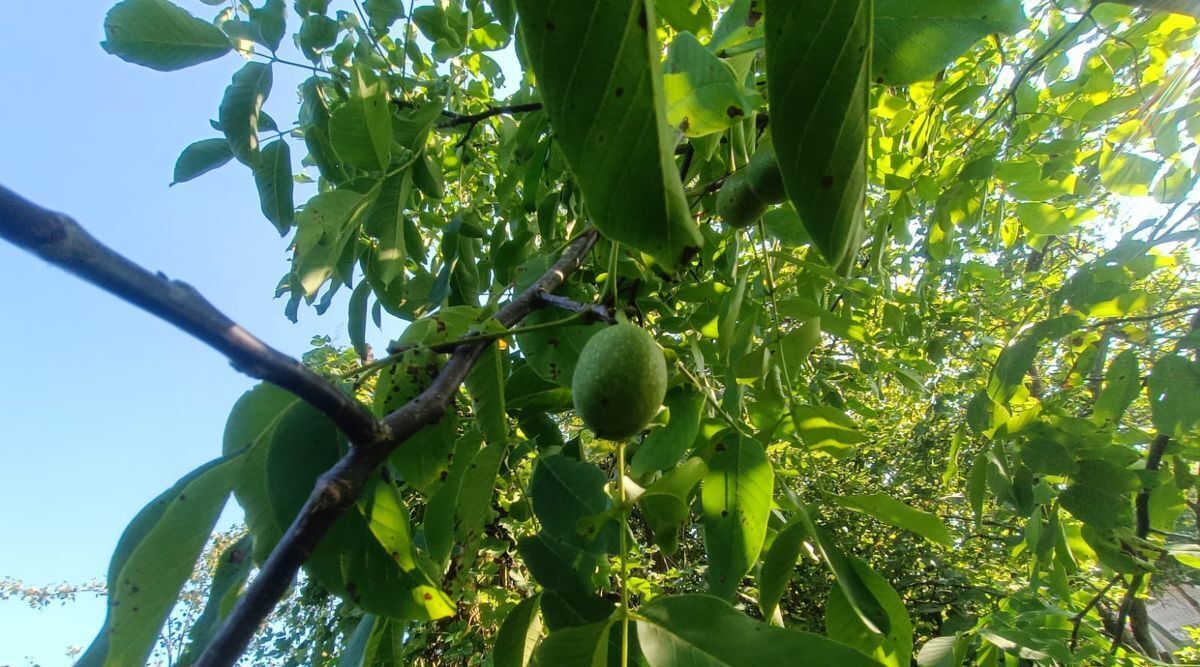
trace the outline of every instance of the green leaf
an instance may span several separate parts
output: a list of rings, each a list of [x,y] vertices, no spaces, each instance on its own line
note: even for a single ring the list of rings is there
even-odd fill
[[[535,514],[546,532],[564,542],[594,552],[604,551],[609,544],[608,537],[615,537],[610,531],[584,536],[579,531],[579,522],[583,519],[606,512],[611,504],[605,489],[606,478],[603,472],[594,465],[561,455],[554,455],[540,458],[533,474],[529,488]]]
[[[1061,506],[1081,521],[1097,529],[1112,529],[1133,526],[1133,514],[1128,497],[1100,487],[1076,483],[1058,495]]]
[[[370,640],[379,619],[371,614],[365,614],[360,621],[346,642],[337,663],[337,667],[368,667],[373,664],[368,655],[370,651]]]
[[[412,540],[409,511],[398,489],[385,479],[380,477],[373,480],[358,502],[359,507],[372,534],[404,571],[412,571],[416,566],[416,557]]]
[[[559,540],[543,532],[522,538],[518,542],[518,550],[523,561],[536,581],[549,591],[555,591],[566,599],[579,600],[591,597],[591,578],[597,566],[597,556]],[[547,625],[554,627],[552,619],[546,616]]]
[[[542,624],[539,613],[541,594],[535,594],[516,605],[506,616],[497,633],[493,650],[492,659],[494,667],[526,667],[529,663],[535,648],[540,640],[542,632]]]
[[[252,551],[254,542],[249,535],[245,535],[222,552],[211,578],[209,596],[199,617],[195,620],[189,633],[187,647],[176,663],[185,666],[194,664],[207,647],[221,626],[236,602],[253,567]]]
[[[931,638],[919,651],[917,657],[917,663],[919,667],[962,667],[969,644],[969,639],[965,637],[949,636]]]
[[[1147,384],[1152,419],[1155,427],[1159,432],[1174,438],[1180,438],[1191,430],[1200,420],[1200,372],[1196,364],[1179,355],[1171,355],[1159,359],[1152,368]]]
[[[173,179],[171,186],[191,180],[228,163],[233,157],[228,140],[221,138],[215,138],[198,141],[191,144],[183,150],[176,162]]]
[[[1169,544],[1165,547],[1168,552],[1173,557],[1182,564],[1192,568],[1200,568],[1200,546],[1194,544],[1182,543],[1176,544]]]
[[[114,551],[107,575],[109,585],[107,614],[102,630],[77,664],[86,667],[119,667],[144,664],[158,640],[160,631],[185,583],[189,578],[214,525],[231,492],[244,451],[212,461],[188,474],[142,509],[125,530]]]
[[[705,2],[694,0],[655,0],[655,10],[667,23],[680,32],[686,31],[697,34],[705,32],[711,32],[713,18],[709,8]]]
[[[1039,235],[1050,236],[1064,235],[1068,233],[1078,225],[1095,214],[1093,210],[1065,209],[1045,203],[1023,202],[1016,205],[1015,212],[1018,219],[1024,228],[1031,233]]]
[[[709,559],[706,579],[709,590],[720,597],[731,598],[744,577],[757,561],[765,539],[773,486],[773,470],[762,445],[755,440],[734,436],[719,440],[709,464],[709,471],[703,481],[701,500],[703,515],[705,548]]]
[[[530,664],[536,667],[608,667],[609,632],[615,621],[615,616],[602,621],[584,626],[567,628],[553,632],[538,646]]]
[[[753,110],[753,106],[747,98],[729,66],[700,44],[692,32],[680,32],[670,44],[663,80],[666,103],[666,117],[671,126],[680,130],[690,137],[698,137],[722,131],[739,122]]]
[[[292,269],[303,293],[311,302],[323,285],[333,276],[347,244],[356,237],[362,216],[369,208],[372,198],[350,190],[337,189],[318,194],[308,202],[296,217],[298,231],[295,238],[295,256]]]
[[[1105,384],[1096,399],[1092,419],[1103,425],[1114,425],[1119,422],[1124,412],[1137,396],[1140,391],[1140,373],[1138,359],[1134,350],[1128,349],[1119,354],[1110,364],[1105,379]]]
[[[828,454],[839,460],[853,453],[854,445],[867,441],[867,437],[857,430],[852,420],[842,411],[830,406],[816,405],[802,405],[795,408],[793,416],[797,431],[810,449]]]
[[[654,541],[667,554],[673,553],[677,547],[679,529],[687,520],[689,513],[691,492],[708,472],[708,467],[701,458],[695,457],[690,459],[681,466],[671,470],[644,490],[637,499],[643,514],[654,535]]]
[[[664,401],[669,413],[669,421],[664,427],[652,430],[642,442],[632,458],[631,473],[634,477],[642,477],[648,473],[667,469],[676,464],[695,441],[699,432],[701,415],[704,404],[704,398],[700,393],[689,386],[681,386],[670,391]]]
[[[364,0],[364,10],[368,17],[371,27],[379,33],[386,34],[393,23],[404,16],[404,8],[402,0]]]
[[[759,597],[759,607],[764,618],[772,618],[794,573],[797,560],[801,554],[808,532],[804,522],[798,519],[792,519],[780,531],[763,560],[758,577]]]
[[[889,525],[911,531],[933,542],[947,546],[954,546],[954,538],[945,525],[937,516],[910,506],[883,493],[837,496],[832,497],[837,504],[849,509],[865,513]]]
[[[242,163],[252,167],[257,163],[259,146],[258,135],[261,108],[272,88],[272,71],[269,64],[251,62],[245,64],[233,77],[231,83],[226,89],[219,108],[218,119],[233,154]]]
[[[220,29],[194,16],[167,0],[125,0],[112,7],[105,18],[104,26],[106,39],[101,44],[105,51],[129,62],[161,71],[177,70],[220,57],[232,50],[232,45]]]
[[[852,561],[842,552],[833,539],[822,527],[813,522],[807,509],[801,507],[796,516],[803,523],[815,546],[827,566],[834,575],[848,602],[868,629],[887,636],[891,629],[889,616],[880,602],[854,567]]]
[[[250,16],[257,26],[263,44],[274,53],[278,51],[283,38],[286,32],[286,4],[284,0],[265,0],[262,8],[251,8]]]
[[[842,267],[854,256],[865,233],[866,145],[868,79],[871,60],[871,0],[824,0],[814,3],[797,3],[790,0],[765,0],[766,59],[772,138],[786,192],[816,245],[831,266]]]
[[[354,72],[354,84],[349,99],[333,111],[329,124],[330,140],[339,158],[349,164],[367,171],[383,171],[389,166],[393,135],[389,105],[386,91],[380,81],[364,67],[357,67]]]
[[[1101,154],[1099,163],[1101,183],[1113,193],[1130,196],[1147,196],[1150,192],[1150,186],[1160,166],[1160,162],[1142,156],[1129,153],[1117,153],[1105,152]]]
[[[463,480],[456,511],[456,530],[458,538],[462,543],[467,543],[478,536],[492,514],[491,507],[499,468],[508,450],[506,440],[502,439],[490,442],[473,457],[463,476]]]
[[[645,0],[601,0],[589,11],[581,11],[575,0],[517,0],[523,41],[554,130],[555,140],[574,173],[594,224],[606,237],[645,252],[672,271],[702,245],[698,227],[692,219],[673,157],[674,141],[666,119],[653,5]]]
[[[781,242],[785,247],[794,248],[804,246],[812,243],[812,239],[799,216],[794,209],[789,206],[783,206],[766,212],[761,219],[766,231]]]
[[[768,626],[741,613],[719,598],[703,595],[660,596],[639,609],[636,614],[639,644],[649,667],[748,667],[752,665],[836,665],[840,667],[880,667],[877,662],[844,645],[816,634]]]
[[[439,486],[425,489],[433,492],[426,507],[422,523],[426,547],[432,561],[440,567],[448,561],[452,552],[456,531],[455,521],[465,478],[473,460],[479,452],[482,441],[478,431],[472,430],[464,434],[454,447],[453,460],[444,476],[444,482]],[[444,467],[445,460],[438,462]]]
[[[465,381],[466,386],[472,402],[474,414],[485,440],[490,443],[506,443],[508,436],[508,422],[506,411],[504,389],[504,354],[497,345],[493,345],[484,351]]]
[[[1014,34],[1027,24],[1020,0],[972,0],[966,3],[959,0],[875,0],[874,43],[872,77],[875,82],[891,86],[908,84],[930,78],[963,54],[976,42],[993,33]]]
[[[367,359],[369,351],[369,346],[366,340],[367,307],[371,291],[371,286],[368,280],[361,280],[352,293],[349,302],[347,325],[347,332],[352,346],[360,359]]]
[[[270,143],[263,148],[254,169],[254,174],[263,214],[277,229],[284,236],[294,222],[293,183],[290,149],[286,141],[280,139]]]
[[[887,667],[910,667],[913,649],[913,628],[903,601],[890,584],[874,571],[861,559],[850,557],[850,561],[855,571],[875,598],[880,602],[889,619],[890,628],[887,634],[879,634],[864,624],[846,597],[844,590],[840,587],[831,588],[826,608],[826,626],[829,637],[855,648],[873,657]]]

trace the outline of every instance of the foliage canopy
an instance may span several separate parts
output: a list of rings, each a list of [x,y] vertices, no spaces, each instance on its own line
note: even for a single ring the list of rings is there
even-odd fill
[[[374,471],[306,560],[300,585],[250,647],[254,664],[733,665],[896,665],[1140,664],[1166,657],[1146,629],[1144,595],[1200,568],[1196,520],[1200,409],[1200,292],[1196,285],[1200,162],[1200,27],[1188,2],[1103,4],[1073,0],[358,0],[202,0],[217,16],[198,17],[167,0],[121,0],[106,17],[104,49],[128,62],[168,72],[219,59],[232,78],[215,107],[214,134],[183,149],[173,172],[178,184],[235,161],[251,171],[266,220],[290,240],[291,266],[277,287],[291,318],[304,306],[324,313],[346,289],[350,351],[322,344],[303,361],[382,419],[419,399],[453,364],[463,341],[489,340],[441,418],[410,436]],[[236,401],[220,457],[181,480],[132,520],[109,566],[109,618],[81,665],[130,665],[146,660],[227,497],[245,509],[247,537],[220,543],[239,558],[212,558],[211,598],[184,602],[195,622],[182,663],[195,661],[237,606],[246,581],[288,531],[319,478],[355,445],[322,410],[267,382]],[[651,331],[669,361],[665,406],[648,430],[620,443],[598,439],[573,410],[571,387],[579,352],[616,314]],[[598,230],[601,240],[547,303],[514,327],[495,319],[499,305],[529,289],[561,255]],[[307,69],[293,119],[264,113],[277,68]],[[391,317],[411,323],[377,360],[364,333]]]

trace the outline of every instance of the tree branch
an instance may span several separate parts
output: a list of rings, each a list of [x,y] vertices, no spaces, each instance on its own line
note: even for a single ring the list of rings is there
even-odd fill
[[[1162,11],[1178,13],[1200,18],[1200,0],[1107,0],[1111,2],[1154,11]]]
[[[376,440],[381,430],[370,412],[358,402],[296,360],[272,348],[235,323],[211,304],[191,286],[148,271],[99,242],[69,216],[41,208],[0,185],[0,237],[178,327],[226,356],[240,372],[279,386],[302,398],[326,415],[355,443]]]
[[[471,126],[468,132],[477,124],[483,120],[497,115],[529,112],[543,109],[543,104],[539,102],[491,107],[485,111],[473,114],[455,114],[437,123],[436,128],[448,128],[466,124]]]
[[[1116,631],[1110,652],[1114,654],[1121,643],[1121,636],[1124,632],[1125,619],[1129,614],[1137,594],[1141,588],[1144,580],[1144,575],[1139,573],[1133,576],[1118,611],[1116,622]],[[1149,508],[1150,490],[1145,488],[1140,491],[1135,499],[1135,531],[1138,538],[1144,539],[1149,535],[1151,527]],[[1159,434],[1152,442],[1148,450],[1145,470],[1152,473],[1160,469],[1162,459],[1170,439],[1166,434]]]
[[[268,558],[195,667],[227,667],[235,663],[259,627],[291,584],[298,570],[315,548],[321,538],[343,511],[354,503],[369,475],[410,436],[441,418],[476,361],[492,341],[488,340],[459,346],[427,389],[414,399],[383,419],[381,437],[353,448],[332,468],[321,476],[308,500]],[[589,230],[572,242],[558,261],[531,287],[517,296],[493,317],[510,328],[543,304],[542,297],[556,288],[580,266],[598,237],[596,230]]]
[[[616,322],[615,318],[611,311],[602,305],[582,303],[566,297],[543,292],[540,298],[544,305],[564,310],[585,314],[584,323],[602,321],[611,324]]]

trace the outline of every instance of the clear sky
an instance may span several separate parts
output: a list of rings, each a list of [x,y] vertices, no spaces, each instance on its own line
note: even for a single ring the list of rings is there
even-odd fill
[[[298,326],[286,320],[272,290],[287,268],[286,244],[261,215],[250,171],[235,162],[191,182],[168,188],[176,155],[190,142],[216,135],[210,126],[228,79],[243,61],[233,55],[180,72],[160,73],[123,62],[101,50],[103,17],[115,0],[0,3],[0,53],[4,59],[4,103],[0,105],[0,183],[37,203],[72,215],[101,240],[141,264],[192,284],[227,314],[272,345],[294,356],[304,352],[313,334],[328,334],[346,345],[344,298],[323,318],[303,308]],[[232,404],[254,381],[234,371],[222,357],[173,328],[34,257],[0,241],[0,346],[7,360],[0,387],[0,452],[3,462],[0,489],[0,574],[36,585],[103,577],[114,546],[128,520],[146,503],[186,472],[219,454],[224,420]],[[17,601],[0,602],[0,667],[67,665],[66,646],[88,644],[103,620],[103,600],[93,599],[33,612]],[[295,88],[305,71],[276,66],[273,97],[265,108],[283,123],[295,117]],[[200,17],[216,13],[197,0],[175,0]],[[301,144],[292,146],[297,161],[304,152]]]

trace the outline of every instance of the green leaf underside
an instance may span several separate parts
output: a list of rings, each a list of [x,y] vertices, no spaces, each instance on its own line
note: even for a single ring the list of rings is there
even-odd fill
[[[594,223],[608,237],[649,254],[670,269],[691,255],[701,243],[698,228],[692,219],[672,157],[674,145],[666,120],[652,8],[645,0],[598,0],[590,11],[580,11],[575,0],[517,0],[526,48],[560,147],[578,181]]]
[[[890,628],[886,634],[881,634],[868,627],[854,610],[841,586],[831,587],[826,608],[826,626],[829,637],[853,647],[890,667],[910,667],[913,648],[913,628],[903,601],[891,585],[860,559],[851,556],[852,566],[874,597],[879,601],[888,617]]]
[[[124,0],[110,10],[105,19],[105,40],[101,45],[107,52],[129,62],[161,71],[177,70],[220,57],[232,50],[232,44],[221,30],[166,0]]]
[[[766,0],[765,10],[768,87],[773,143],[787,194],[817,247],[832,267],[841,266],[857,249],[865,230],[867,93],[871,53],[871,2],[867,0],[826,0],[814,3],[796,3],[791,0]]]
[[[144,663],[158,640],[159,633],[183,586],[187,580],[232,489],[244,451],[213,461],[190,473],[149,504],[132,520],[116,547],[108,572],[109,591],[108,611],[102,631],[77,664],[86,667],[118,667]]]
[[[706,577],[709,592],[729,599],[756,562],[764,541],[771,502],[773,471],[762,445],[753,440],[733,437],[720,441],[710,462],[708,474],[704,477],[701,496],[703,515],[705,549],[709,559]]]
[[[953,537],[943,522],[937,516],[914,508],[883,493],[876,493],[864,495],[838,496],[832,498],[836,503],[846,508],[866,513],[887,524],[914,532],[931,541],[946,546],[954,546]]]
[[[927,0],[916,2],[909,0],[875,0],[874,15],[874,41],[872,81],[889,85],[903,85],[930,78],[979,40],[993,33],[1011,34],[1024,27],[1026,20],[1019,0]]]

